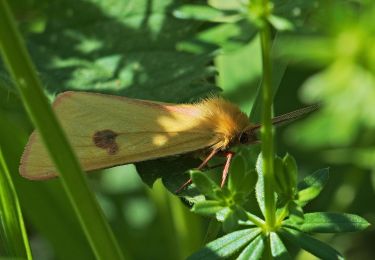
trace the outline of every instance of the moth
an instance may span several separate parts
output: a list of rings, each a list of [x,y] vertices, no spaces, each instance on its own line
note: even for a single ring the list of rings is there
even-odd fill
[[[107,168],[115,166],[197,151],[205,151],[207,156],[197,168],[201,169],[206,166],[209,160],[217,154],[225,155],[226,161],[223,171],[222,185],[224,185],[233,154],[230,149],[238,144],[249,145],[258,142],[257,133],[261,125],[250,122],[247,116],[235,105],[219,97],[211,97],[192,104],[177,104],[156,102],[103,94],[84,92],[69,91],[58,95],[53,104],[53,108],[62,127],[82,166],[85,171]],[[33,131],[29,139],[21,159],[19,168],[20,174],[26,178],[34,180],[41,180],[56,177],[58,173],[37,131]],[[290,121],[317,109],[317,106],[310,106],[281,116],[275,117],[272,123],[277,124]],[[187,181],[182,188],[188,185],[191,181]]]

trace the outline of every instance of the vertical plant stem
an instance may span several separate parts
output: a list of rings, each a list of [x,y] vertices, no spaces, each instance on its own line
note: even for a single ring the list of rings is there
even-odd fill
[[[0,50],[5,63],[12,76],[22,98],[24,104],[29,115],[32,119],[49,152],[50,155],[60,174],[60,179],[67,194],[71,204],[75,211],[77,217],[97,259],[124,259],[123,255],[105,218],[103,213],[88,186],[86,179],[72,150],[43,92],[41,84],[17,27],[6,0],[0,0]]]
[[[264,182],[265,210],[265,215],[266,223],[269,229],[273,229],[275,222],[275,205],[273,185],[274,174],[273,157],[274,159],[273,137],[272,114],[272,103],[273,99],[272,86],[272,77],[271,47],[271,38],[270,27],[265,18],[264,23],[260,31],[262,56],[263,79],[262,94],[263,103],[262,112],[262,127],[261,131],[262,149],[263,162]],[[268,7],[268,0],[263,0],[263,7],[265,14]]]

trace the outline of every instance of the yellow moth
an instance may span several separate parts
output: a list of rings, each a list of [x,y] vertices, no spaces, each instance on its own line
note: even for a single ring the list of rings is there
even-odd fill
[[[53,108],[82,166],[85,171],[105,168],[163,157],[187,153],[201,150],[209,154],[198,168],[204,167],[211,158],[218,153],[225,153],[227,160],[224,168],[222,184],[224,184],[232,155],[230,148],[239,144],[252,144],[257,142],[256,132],[261,125],[249,122],[248,117],[236,106],[218,97],[208,98],[193,104],[177,104],[163,103],[95,93],[69,91],[58,95],[53,104]],[[58,173],[43,144],[38,132],[34,131],[31,135],[20,162],[20,174],[29,179],[38,180],[56,177]],[[279,123],[292,120],[316,109],[315,105],[274,118],[273,123]]]

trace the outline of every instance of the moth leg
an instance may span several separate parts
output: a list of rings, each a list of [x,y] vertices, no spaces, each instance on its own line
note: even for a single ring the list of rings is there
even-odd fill
[[[220,151],[218,150],[212,150],[212,151],[205,159],[198,167],[197,169],[200,170],[204,167],[206,166],[209,161],[210,160]]]
[[[211,159],[217,154],[219,150],[212,150],[211,152],[197,168],[197,170],[201,170],[202,168],[206,166],[210,159]],[[178,188],[175,192],[177,194],[179,193],[192,183],[192,179],[190,178],[189,180],[185,182],[182,186]]]
[[[225,153],[226,161],[225,165],[223,169],[222,175],[221,188],[224,186],[226,181],[229,170],[229,169],[231,162],[232,159],[235,153],[230,151],[226,152]]]

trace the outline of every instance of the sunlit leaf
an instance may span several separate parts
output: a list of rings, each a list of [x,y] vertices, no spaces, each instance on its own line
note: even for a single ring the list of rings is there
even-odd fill
[[[273,258],[276,259],[291,259],[291,258],[281,239],[279,237],[277,233],[273,232],[271,232],[270,235],[270,239],[271,253]]]
[[[324,168],[317,171],[312,174],[307,176],[304,180],[299,183],[298,186],[299,191],[298,194],[298,201],[301,206],[303,206],[313,199],[318,196],[326,183],[328,179],[329,175],[329,170],[328,168]]]
[[[261,259],[262,257],[265,246],[265,240],[263,236],[259,235],[244,249],[238,257],[237,260],[242,260],[255,259],[253,260]]]
[[[224,258],[230,256],[236,252],[252,240],[261,233],[261,230],[257,228],[251,229],[246,229],[233,232],[228,234],[209,243],[202,249],[192,255],[188,258],[189,260],[200,259],[213,259]]]
[[[291,219],[285,220],[282,225],[290,225],[303,231],[309,233],[332,233],[351,232],[360,231],[366,229],[370,224],[363,218],[359,216],[350,214],[342,213],[318,212],[308,213],[304,214],[304,219],[303,223],[296,223]]]

